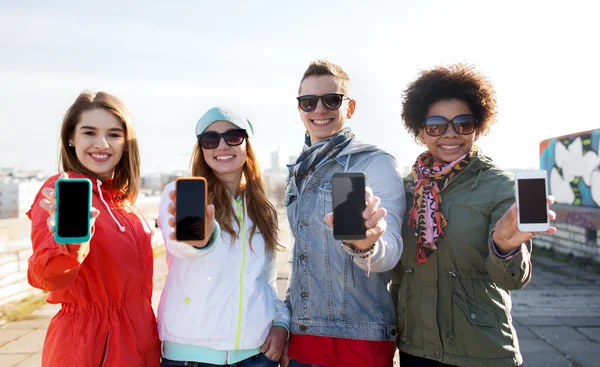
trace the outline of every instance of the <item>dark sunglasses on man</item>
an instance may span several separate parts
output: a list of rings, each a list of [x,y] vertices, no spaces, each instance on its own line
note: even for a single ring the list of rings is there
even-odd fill
[[[312,95],[305,95],[297,97],[299,108],[305,112],[310,112],[316,109],[319,99],[321,99],[323,105],[326,109],[331,110],[336,110],[340,108],[342,104],[343,100],[350,100],[350,98],[344,96],[344,94],[334,93],[331,93],[320,96]]]
[[[223,133],[219,133],[211,131],[205,132],[199,135],[198,136],[198,140],[201,145],[204,149],[214,149],[218,147],[222,138],[228,146],[238,146],[242,144],[244,140],[248,138],[247,130],[243,129],[233,129],[227,131]]]
[[[478,122],[478,120],[473,116],[469,114],[462,114],[455,117],[451,120],[449,120],[441,116],[431,116],[426,119],[424,123],[424,129],[429,136],[442,136],[446,131],[449,124],[451,124],[455,132],[461,135],[469,135],[473,133]]]

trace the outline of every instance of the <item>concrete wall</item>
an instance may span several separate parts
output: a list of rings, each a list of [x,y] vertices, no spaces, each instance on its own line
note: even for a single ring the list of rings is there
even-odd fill
[[[600,129],[593,130],[545,140],[540,143],[540,168],[547,170],[549,180],[548,184],[550,193],[555,196],[557,204],[553,205],[552,209],[558,214],[554,225],[560,230],[556,236],[536,236],[535,245],[551,248],[564,253],[572,253],[577,256],[591,257],[600,262],[600,201]]]

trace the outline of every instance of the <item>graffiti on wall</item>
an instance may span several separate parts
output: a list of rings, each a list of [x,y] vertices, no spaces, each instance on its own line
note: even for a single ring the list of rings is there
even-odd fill
[[[555,204],[552,208],[556,214],[556,222],[564,223],[580,227],[594,229],[600,228],[600,208],[593,208],[579,207],[567,205]]]
[[[600,208],[600,129],[593,130],[545,140],[540,143],[540,167],[548,172],[548,184],[550,193],[555,196],[557,203],[575,206]]]

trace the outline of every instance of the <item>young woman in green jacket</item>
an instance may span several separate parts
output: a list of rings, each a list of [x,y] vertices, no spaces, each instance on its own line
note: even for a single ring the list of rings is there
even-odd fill
[[[514,181],[512,175],[498,167],[474,144],[480,136],[487,133],[496,116],[495,92],[489,80],[469,66],[459,64],[448,67],[439,67],[425,71],[404,92],[402,115],[406,129],[428,149],[413,163],[412,174],[404,179],[407,202],[407,208],[402,233],[405,249],[393,275],[392,293],[396,299],[399,334],[397,340],[402,367],[455,366],[520,366],[523,362],[516,333],[512,323],[510,291],[523,288],[531,278],[531,240],[535,233],[518,231],[516,225],[517,216],[514,195]],[[547,233],[556,233],[552,226]],[[556,216],[550,211],[550,219]]]

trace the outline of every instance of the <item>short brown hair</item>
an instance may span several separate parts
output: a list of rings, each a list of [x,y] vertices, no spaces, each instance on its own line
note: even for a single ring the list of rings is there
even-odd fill
[[[86,168],[77,157],[75,148],[68,145],[68,141],[72,138],[75,128],[80,121],[82,113],[90,110],[101,109],[111,113],[123,124],[126,144],[122,157],[114,169],[111,187],[119,193],[114,199],[120,203],[127,201],[134,203],[138,194],[140,182],[140,160],[138,144],[132,117],[122,101],[116,97],[105,92],[94,93],[89,91],[83,91],[67,111],[63,120],[61,131],[61,148],[59,158],[59,166],[64,171],[71,171],[100,179],[97,175]]]
[[[418,137],[419,131],[422,127],[428,111],[432,104],[441,100],[452,99],[462,100],[468,104],[474,116],[479,120],[478,129],[479,135],[485,135],[495,121],[496,113],[496,104],[495,91],[488,78],[476,71],[474,67],[461,63],[447,67],[439,66],[429,70],[422,71],[417,79],[408,86],[403,95],[403,105],[402,117],[405,127],[413,136]]]
[[[314,60],[308,67],[304,73],[300,83],[299,89],[299,93],[303,81],[307,78],[311,76],[332,76],[342,81],[342,92],[345,93],[347,92],[350,79],[347,73],[338,65],[331,62],[327,60]]]

